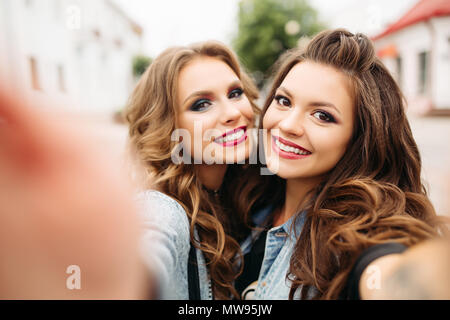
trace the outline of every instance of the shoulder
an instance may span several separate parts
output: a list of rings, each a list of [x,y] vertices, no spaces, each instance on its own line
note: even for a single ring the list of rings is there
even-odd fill
[[[145,223],[150,221],[162,228],[173,229],[176,233],[180,232],[182,234],[189,234],[189,222],[186,211],[184,209],[176,200],[161,192],[154,190],[146,190],[136,195],[136,202],[138,206],[138,212]]]
[[[347,282],[349,291],[348,292],[348,298],[353,299],[370,299],[375,297],[377,293],[381,293],[380,286],[382,281],[391,271],[401,259],[402,253],[407,250],[406,246],[402,244],[394,242],[385,243],[376,245],[366,248],[358,257],[351,271]]]
[[[190,234],[189,221],[186,213],[182,206],[174,199],[163,193],[153,190],[146,190],[136,195],[136,200],[143,230],[142,241],[142,250],[144,261],[150,270],[156,275],[160,290],[160,295],[162,299],[187,299],[187,264],[190,246]]]
[[[182,206],[176,200],[165,194],[161,192],[154,190],[146,190],[137,194],[135,199],[140,209],[145,209],[139,211],[143,214],[148,213],[146,209],[151,209],[151,211],[156,211],[156,209],[163,210],[168,213],[173,213],[182,215],[186,217],[186,213]]]

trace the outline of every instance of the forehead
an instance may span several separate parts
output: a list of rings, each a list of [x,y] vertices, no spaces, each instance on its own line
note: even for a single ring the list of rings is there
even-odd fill
[[[339,107],[352,106],[353,103],[350,79],[342,72],[330,66],[318,63],[308,61],[304,61],[295,65],[289,72],[281,84],[281,86],[289,90],[294,96],[294,98],[298,99],[305,103],[312,101],[324,101],[332,103]]]
[[[178,82],[179,93],[180,97],[188,95],[195,91],[212,91],[227,85],[232,82],[240,79],[238,77],[230,66],[218,58],[202,56],[195,58],[182,68],[179,75]]]

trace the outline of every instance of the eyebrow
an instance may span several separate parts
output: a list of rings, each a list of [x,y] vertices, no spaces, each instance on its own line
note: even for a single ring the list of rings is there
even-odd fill
[[[241,81],[240,80],[236,80],[231,83],[230,84],[228,88],[228,92],[229,92],[237,88],[238,87],[243,87],[243,85]]]
[[[212,91],[204,90],[199,90],[201,91],[196,91],[194,92],[190,95],[183,101],[183,105],[185,105],[187,101],[193,98],[194,97],[199,97],[199,96],[203,97],[207,96],[210,100],[213,95]],[[236,80],[232,82],[228,85],[227,92],[228,93],[232,90],[237,88],[238,87],[242,87],[242,84],[240,80]]]
[[[322,101],[313,101],[308,103],[308,106],[324,106],[329,107],[335,109],[341,116],[341,113],[337,107],[333,104],[328,102]],[[293,95],[291,94],[289,90],[282,86],[281,85],[278,89],[284,92],[288,97],[288,98],[293,99]]]
[[[182,105],[185,105],[187,101],[193,98],[194,97],[200,97],[198,96],[210,98],[212,96],[212,92],[210,91],[200,90],[202,91],[197,91],[188,96],[185,100],[184,100]]]

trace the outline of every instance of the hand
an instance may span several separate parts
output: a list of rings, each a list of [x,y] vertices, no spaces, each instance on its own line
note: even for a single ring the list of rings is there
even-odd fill
[[[20,100],[21,94],[17,91],[7,94],[0,86],[0,299],[129,299],[145,297],[145,291],[148,287],[138,252],[139,228],[130,185],[126,176],[121,174],[119,161],[99,151],[92,138],[83,133],[85,128],[81,124],[56,114],[52,109],[37,105],[28,105]],[[67,289],[67,279],[72,275],[65,272],[70,265],[79,265],[81,289]]]

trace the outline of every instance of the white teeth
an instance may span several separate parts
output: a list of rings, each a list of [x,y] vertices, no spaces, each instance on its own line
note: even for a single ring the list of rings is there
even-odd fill
[[[216,141],[217,143],[221,143],[228,142],[240,139],[244,134],[246,132],[242,129],[241,129],[236,132],[232,134],[227,135],[224,137],[220,137],[216,139]]]
[[[278,140],[275,140],[275,144],[282,150],[286,152],[288,152],[295,153],[301,155],[305,155],[310,154],[309,152],[301,150],[297,148],[290,146],[288,146],[282,143]]]

